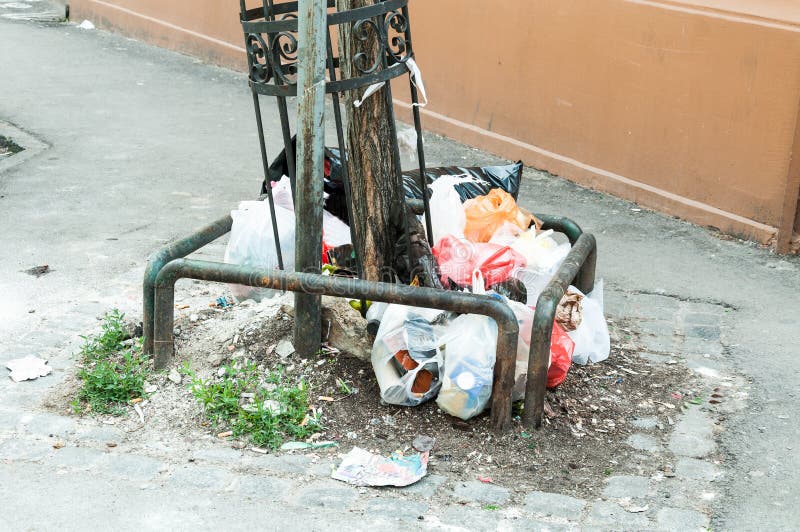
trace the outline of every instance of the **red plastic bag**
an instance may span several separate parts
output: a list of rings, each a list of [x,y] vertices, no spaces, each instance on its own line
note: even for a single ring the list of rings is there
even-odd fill
[[[550,365],[547,376],[546,388],[553,388],[561,384],[565,379],[571,365],[572,356],[575,346],[574,342],[557,322],[554,322],[551,338],[551,358]]]
[[[448,278],[461,286],[467,286],[471,284],[473,271],[477,269],[481,272],[487,288],[495,284],[500,283],[509,278],[514,270],[525,267],[526,262],[523,256],[509,247],[490,243],[474,243],[449,235],[440,239],[436,247],[431,250],[438,263],[443,284],[447,285]]]
[[[511,307],[519,323],[519,334],[515,372],[515,384],[512,392],[514,400],[519,400],[524,397],[527,378],[531,335],[535,309],[513,301],[506,300],[507,304]],[[562,327],[554,321],[551,337],[550,350],[550,363],[547,375],[546,388],[553,388],[561,384],[565,379],[571,365],[575,347],[575,343]]]

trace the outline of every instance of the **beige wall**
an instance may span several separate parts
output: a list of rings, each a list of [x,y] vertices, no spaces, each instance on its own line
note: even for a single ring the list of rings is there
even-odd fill
[[[462,0],[411,0],[414,45],[431,101],[423,113],[426,128],[584,184],[699,223],[765,243],[778,239],[782,251],[788,248],[799,207],[800,165],[790,157],[797,140],[800,93],[800,3],[792,0],[700,0],[692,2],[633,0],[495,0],[491,3]],[[245,63],[235,1],[72,0],[73,19],[86,18],[147,40],[241,69]]]

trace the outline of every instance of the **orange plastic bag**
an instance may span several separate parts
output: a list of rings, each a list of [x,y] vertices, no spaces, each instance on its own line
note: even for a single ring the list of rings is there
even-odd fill
[[[527,230],[534,218],[530,213],[518,207],[513,197],[508,193],[500,189],[492,189],[487,195],[474,198],[466,201],[464,205],[466,216],[465,236],[468,240],[479,243],[488,242],[492,236],[506,221]]]

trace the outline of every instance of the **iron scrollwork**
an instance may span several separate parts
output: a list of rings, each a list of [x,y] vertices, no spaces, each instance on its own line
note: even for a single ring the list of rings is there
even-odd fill
[[[407,17],[400,11],[393,11],[387,14],[384,23],[384,33],[386,37],[386,52],[397,62],[403,63],[409,59],[407,42],[405,36],[409,26]],[[389,38],[389,34],[390,28],[397,34]]]
[[[410,44],[405,37],[410,23],[402,10],[398,9],[385,14],[357,20],[352,27],[352,37],[363,43],[362,50],[352,57],[353,72],[358,76],[373,74],[389,65],[406,62],[412,55]],[[265,84],[274,79],[277,85],[293,86],[297,84],[298,63],[298,36],[296,30],[285,30],[273,33],[247,33],[246,38],[246,49],[250,62],[250,78],[254,83]],[[298,18],[295,12],[283,15],[282,20]],[[377,41],[373,47],[366,47],[373,39]]]
[[[249,33],[246,39],[246,50],[249,58],[250,68],[250,77],[253,82],[260,83],[268,83],[272,78],[272,71],[268,57],[269,53],[269,49],[260,34]]]
[[[410,57],[408,45],[404,34],[408,29],[408,19],[401,11],[397,10],[388,13],[379,23],[372,19],[363,19],[356,22],[353,26],[352,35],[361,42],[368,42],[372,32],[377,36],[378,44],[374,58],[369,58],[367,52],[360,52],[355,54],[352,61],[356,71],[360,74],[370,74],[378,70],[385,57],[389,59],[389,63],[404,63]]]
[[[296,35],[290,32],[278,32],[272,39],[272,64],[277,81],[283,84],[291,85],[296,84],[298,43]]]
[[[369,74],[378,70],[381,64],[382,53],[385,48],[383,33],[376,22],[371,19],[363,19],[356,22],[353,26],[352,33],[353,37],[364,43],[368,43],[370,36],[370,28],[378,37],[378,47],[374,59],[370,62],[366,52],[359,52],[353,56],[352,63],[358,73],[365,74]]]

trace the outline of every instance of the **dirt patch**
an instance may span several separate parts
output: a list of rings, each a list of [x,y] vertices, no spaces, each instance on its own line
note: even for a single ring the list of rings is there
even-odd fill
[[[610,474],[641,473],[642,462],[654,459],[626,445],[625,440],[637,429],[631,424],[640,417],[655,425],[653,437],[665,436],[683,406],[699,387],[683,364],[651,363],[638,356],[636,324],[628,321],[611,322],[612,353],[608,361],[590,366],[573,366],[564,384],[547,394],[547,415],[542,430],[526,430],[516,417],[513,430],[500,436],[491,431],[487,413],[465,423],[440,411],[434,400],[415,408],[381,405],[379,390],[369,362],[345,355],[322,352],[306,359],[277,347],[281,340],[290,339],[293,319],[283,306],[291,301],[291,295],[268,302],[223,308],[207,308],[176,319],[176,368],[188,363],[199,376],[213,380],[221,365],[240,358],[255,362],[263,372],[283,365],[288,375],[303,376],[310,387],[310,403],[320,414],[324,430],[319,439],[338,441],[338,448],[314,450],[316,455],[337,462],[339,454],[357,446],[385,455],[397,450],[410,451],[414,437],[421,434],[437,438],[428,470],[458,480],[475,480],[478,476],[491,478],[495,483],[519,490],[545,490],[590,497]],[[132,444],[147,447],[148,442],[215,440],[219,446],[250,447],[246,440],[219,439],[188,388],[186,376],[179,386],[168,380],[166,372],[153,377],[150,384],[158,390],[141,404],[146,418],[144,425],[134,412],[114,422],[128,432]],[[76,385],[70,380],[48,403],[62,411]]]

